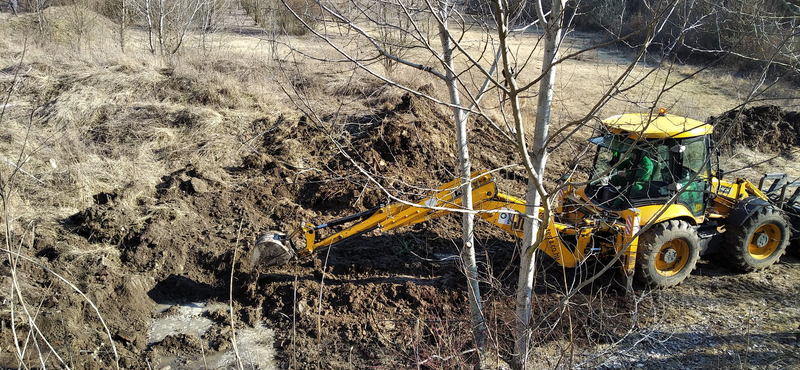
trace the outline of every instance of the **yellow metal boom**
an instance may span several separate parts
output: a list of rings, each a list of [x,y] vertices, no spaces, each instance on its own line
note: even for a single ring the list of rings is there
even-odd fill
[[[305,245],[296,252],[302,256],[309,255],[319,248],[329,247],[336,243],[371,230],[389,231],[397,228],[416,224],[456,212],[461,208],[462,199],[459,188],[459,180],[454,180],[442,186],[427,197],[414,204],[400,203],[383,206],[362,213],[319,225],[305,223],[286,238],[290,240],[302,233],[305,241]],[[596,222],[583,218],[578,224],[555,222],[552,218],[546,226],[545,237],[540,249],[564,267],[572,268],[591,254],[602,250],[616,252],[615,245],[633,245],[626,253],[626,260],[623,267],[627,271],[633,271],[636,240],[632,237],[638,230],[638,215],[631,212],[631,216],[617,222]],[[494,177],[490,174],[481,174],[472,178],[473,208],[479,216],[507,232],[521,237],[523,221],[526,210],[526,202],[522,199],[498,192]],[[606,248],[591,247],[592,235],[599,231],[606,231],[611,233],[613,239]],[[320,230],[357,220],[358,222],[330,235],[322,237]],[[573,237],[573,243],[566,243],[561,236]],[[631,224],[636,222],[636,230]]]

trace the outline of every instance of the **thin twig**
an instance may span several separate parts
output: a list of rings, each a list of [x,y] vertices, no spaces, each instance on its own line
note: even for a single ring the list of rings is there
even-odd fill
[[[317,344],[319,347],[321,340],[321,313],[322,309],[323,293],[324,281],[328,262],[328,258],[332,247],[329,247],[326,252],[326,256],[325,261],[322,267],[322,275],[320,280],[319,297],[317,319]]]
[[[204,341],[201,337],[200,344],[201,353],[202,357],[204,366],[204,370],[208,370],[208,366],[205,352],[203,343]]]
[[[237,341],[236,341],[234,312],[233,303],[233,287],[236,256],[238,249],[243,221],[242,217],[238,229],[236,243],[233,253],[231,268],[229,292],[229,310],[231,334],[231,341],[237,363],[238,369],[244,370],[243,364],[238,349]]]
[[[297,335],[296,328],[296,321],[297,299],[297,289],[298,277],[296,274],[293,284],[293,296],[292,319],[292,349],[292,368],[297,369],[297,356],[296,339]]]
[[[30,177],[39,183],[43,185],[46,185],[43,181],[36,177],[32,174],[21,168],[21,166],[17,164],[5,157],[3,157],[3,160],[9,164],[14,167],[22,173]]]

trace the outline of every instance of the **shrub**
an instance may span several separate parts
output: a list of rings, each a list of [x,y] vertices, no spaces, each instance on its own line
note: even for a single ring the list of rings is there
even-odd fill
[[[260,0],[243,0],[241,3],[247,13],[255,19],[256,23],[266,30],[271,33],[278,33],[297,36],[306,34],[308,30],[303,24],[303,22],[312,27],[316,24],[317,14],[312,9],[311,5],[306,0],[287,0],[287,5],[302,18],[302,22],[295,17],[283,4],[280,0],[258,1]]]

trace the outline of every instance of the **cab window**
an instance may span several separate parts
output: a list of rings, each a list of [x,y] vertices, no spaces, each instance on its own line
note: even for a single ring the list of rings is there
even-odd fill
[[[676,182],[687,189],[677,198],[677,203],[685,205],[693,215],[698,216],[705,212],[706,194],[708,184],[709,164],[705,162],[707,153],[705,140],[701,139],[689,142],[683,142],[685,146],[681,156],[679,171],[676,175]]]

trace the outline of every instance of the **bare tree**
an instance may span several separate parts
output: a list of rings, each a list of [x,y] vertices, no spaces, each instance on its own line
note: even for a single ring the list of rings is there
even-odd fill
[[[482,66],[475,61],[486,60],[486,56],[468,56],[471,65],[485,70],[485,83],[472,89],[461,81],[459,76],[464,69],[455,63],[456,55],[466,55],[465,49],[458,43],[458,34],[466,32],[467,25],[457,10],[455,1],[440,0],[435,2],[387,1],[382,5],[398,11],[388,18],[385,9],[376,13],[370,10],[370,5],[357,1],[347,2],[346,7],[341,3],[322,1],[316,1],[316,5],[322,11],[323,17],[330,17],[332,23],[344,25],[365,40],[379,57],[383,59],[386,72],[391,72],[395,65],[423,71],[443,83],[448,90],[448,102],[441,102],[432,96],[412,87],[406,86],[380,71],[373,68],[358,57],[353,55],[324,31],[318,31],[306,23],[311,32],[322,39],[350,62],[354,63],[372,75],[402,89],[438,102],[450,107],[456,129],[456,151],[458,155],[458,177],[460,181],[459,191],[461,195],[459,207],[462,212],[462,259],[467,280],[472,325],[476,345],[482,357],[485,346],[485,330],[474,245],[474,211],[472,205],[472,172],[467,139],[467,124],[469,115],[486,92],[497,64],[495,54],[490,52],[488,66]],[[425,52],[435,64],[422,64],[403,57],[407,48],[391,41],[389,35],[403,34],[396,39],[408,40]],[[438,47],[433,44],[429,27],[422,23],[428,17],[434,18],[440,43]],[[347,17],[354,12],[364,16],[368,24],[379,25],[376,33]],[[301,22],[304,18],[289,4],[283,3]],[[469,102],[462,102],[462,90],[466,91]]]
[[[76,51],[80,51],[83,43],[87,43],[96,24],[97,13],[92,10],[92,2],[83,0],[75,0],[69,7],[69,19],[68,26],[73,36],[69,39]]]
[[[50,6],[49,0],[34,0],[32,6],[37,15],[37,20],[38,20],[37,24],[38,28],[40,34],[44,34],[47,21],[44,12],[45,9]]]
[[[309,30],[351,63],[392,85],[451,108],[457,129],[458,175],[461,180],[462,243],[466,274],[469,286],[471,309],[477,347],[483,348],[481,333],[485,331],[477,285],[479,275],[474,260],[472,214],[469,181],[471,169],[465,131],[469,115],[479,115],[515,143],[528,181],[520,269],[516,298],[514,364],[515,368],[526,368],[530,351],[531,307],[537,250],[546,238],[555,238],[546,229],[554,213],[552,203],[556,194],[565,184],[547,188],[545,184],[548,156],[566,142],[572,134],[589,123],[609,100],[624,94],[648,79],[660,66],[639,66],[645,60],[663,62],[668,72],[689,33],[705,24],[707,18],[675,17],[679,10],[690,12],[695,3],[675,0],[647,1],[640,4],[647,16],[634,27],[622,32],[617,30],[611,40],[561,55],[565,32],[571,25],[565,8],[577,5],[565,0],[554,0],[545,4],[538,2],[533,3],[534,16],[530,17],[524,2],[494,0],[489,4],[480,1],[472,2],[473,9],[486,10],[491,4],[493,23],[482,24],[482,16],[467,20],[456,5],[448,1],[428,2],[416,7],[413,2],[386,2],[397,8],[407,27],[375,16],[357,1],[349,2],[347,9],[353,9],[365,19],[358,22],[347,16],[341,4],[321,1],[314,2],[322,12],[321,29],[308,26]],[[583,111],[574,113],[575,119],[559,126],[555,134],[550,133],[556,71],[564,62],[596,49],[613,44],[625,45],[636,53],[629,64],[607,85],[605,93]],[[417,69],[435,77],[447,87],[448,97],[446,102],[396,80],[369,64],[376,56],[389,60],[398,68]],[[361,58],[327,32],[326,22],[342,25],[361,37],[374,52]],[[428,57],[421,57],[390,50],[374,30],[384,28],[396,31],[404,28],[410,44]],[[655,111],[664,93],[694,75],[669,83],[669,72],[666,77],[659,77],[651,94],[636,103],[646,111]],[[509,43],[511,36],[532,31],[541,32],[541,46],[524,55]],[[430,35],[423,28],[417,14],[431,14],[438,25],[439,45],[432,44]],[[473,25],[483,25],[482,47],[472,48],[464,40],[465,30]],[[536,96],[537,106],[532,133],[527,132],[529,124],[523,114],[522,101]],[[565,298],[545,314],[545,318],[565,306],[570,297],[591,281],[592,277],[568,288]],[[520,77],[541,52],[541,70],[522,81]],[[499,100],[490,104],[482,101],[488,91],[496,91]],[[623,250],[597,274],[607,271],[627,251]],[[494,107],[502,110],[498,121],[485,113]],[[482,83],[470,83],[468,70],[479,76]],[[637,68],[643,69],[636,78],[631,72]],[[501,130],[503,126],[514,129]]]
[[[120,11],[120,22],[119,27],[120,27],[119,31],[120,37],[120,48],[124,53],[125,49],[125,31],[127,20],[126,14],[128,11],[128,4],[127,0],[121,0]]]
[[[520,84],[512,66],[513,59],[509,54],[509,48],[506,42],[514,18],[519,16],[519,10],[507,2],[495,1],[498,35],[503,65],[503,75],[507,77],[506,91],[511,109],[511,120],[514,124],[518,150],[528,178],[528,186],[526,194],[526,212],[522,240],[522,253],[520,259],[520,271],[516,295],[515,348],[513,355],[515,368],[522,369],[526,367],[530,344],[529,331],[532,295],[535,276],[535,254],[547,237],[552,238],[559,235],[550,235],[546,228],[552,221],[554,211],[552,205],[556,193],[564,184],[560,184],[554,189],[547,189],[544,184],[548,155],[561,144],[554,144],[550,131],[556,72],[559,64],[582,53],[603,45],[592,45],[586,49],[561,57],[560,52],[565,28],[569,26],[570,20],[565,15],[566,0],[553,0],[543,7],[541,1],[534,4],[536,19],[543,31],[543,51],[541,73],[529,83]],[[597,113],[599,109],[625,85],[630,89],[642,80],[626,82],[637,61],[642,58],[655,34],[662,28],[676,2],[655,2],[652,7],[658,16],[653,17],[651,22],[633,32],[644,34],[644,41],[634,62],[628,66],[612,84],[604,95],[598,98],[596,105],[577,115],[581,118],[566,126],[581,126]],[[520,95],[538,84],[537,107],[533,133],[529,137],[525,130],[526,124],[520,111],[521,103]],[[624,41],[630,35],[614,38],[612,42]]]
[[[544,229],[541,224],[548,225],[551,211],[546,206],[540,220],[540,206],[546,197],[544,186],[544,174],[548,154],[546,146],[551,117],[551,110],[553,99],[553,88],[556,73],[563,27],[566,22],[564,18],[564,10],[565,0],[552,0],[548,18],[540,2],[536,3],[536,11],[538,19],[544,30],[544,53],[542,61],[542,73],[540,77],[536,119],[533,136],[533,147],[528,151],[525,127],[520,108],[520,89],[513,74],[506,44],[508,28],[508,4],[500,1],[496,1],[497,22],[504,74],[508,79],[508,94],[516,130],[517,145],[524,161],[524,166],[528,175],[528,186],[526,194],[526,205],[527,216],[524,223],[521,258],[516,301],[515,343],[516,341],[515,365],[523,369],[528,349],[528,328],[535,261],[535,251],[544,239]]]
[[[18,1],[16,0],[9,0],[8,3],[8,5],[13,15],[17,15],[18,13]]]
[[[208,0],[203,2],[199,11],[199,23],[198,27],[200,31],[201,37],[200,44],[203,50],[208,50],[211,43],[207,43],[207,37],[221,30],[221,18],[223,15],[225,10],[229,8],[231,5],[228,0]]]
[[[178,53],[190,31],[198,28],[198,16],[205,7],[213,7],[217,2],[208,2],[201,0],[136,0],[134,5],[138,12],[145,19],[148,36],[149,47],[152,54],[158,52],[161,56],[170,57]],[[205,23],[199,26],[207,26]]]

